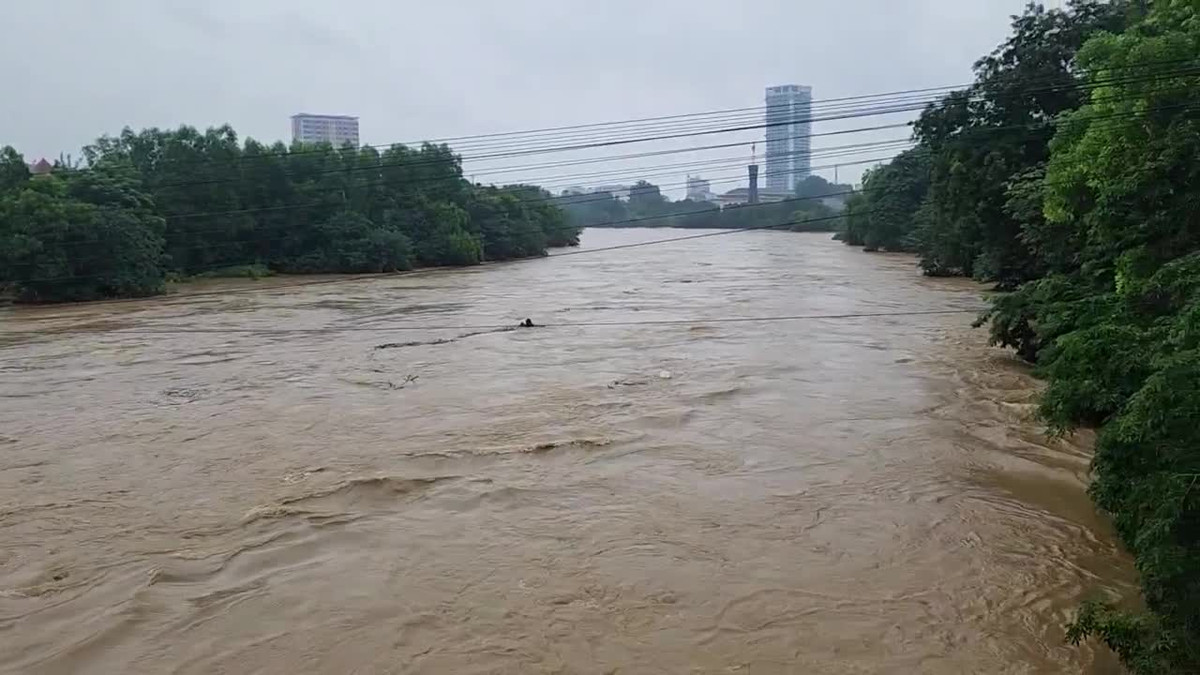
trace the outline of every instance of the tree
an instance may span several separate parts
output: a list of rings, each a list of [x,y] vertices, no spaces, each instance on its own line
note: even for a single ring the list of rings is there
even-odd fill
[[[182,274],[249,265],[263,265],[284,272],[358,272],[403,269],[413,265],[475,264],[481,260],[544,255],[548,246],[577,244],[579,231],[547,193],[534,186],[487,187],[470,185],[462,176],[460,159],[447,145],[393,146],[380,153],[377,149],[304,144],[264,146],[249,139],[240,147],[236,133],[226,125],[201,132],[188,126],[171,131],[152,129],[102,137],[84,150],[90,166],[128,166],[140,180],[166,221],[165,237],[169,268]]]
[[[99,173],[63,178],[55,176],[30,182],[0,195],[0,277],[14,284],[19,300],[47,302],[85,300],[117,296],[142,296],[161,292],[163,285],[163,220],[154,213],[151,201],[123,178]],[[85,201],[79,197],[89,197],[96,201]]]
[[[929,154],[926,148],[918,146],[899,155],[890,163],[867,172],[863,182],[864,207],[866,212],[865,228],[862,234],[862,241],[867,250],[877,250],[904,251],[912,249],[912,237],[917,228],[918,214],[928,196],[929,182]]]
[[[639,180],[629,189],[629,207],[635,214],[644,215],[656,215],[662,212],[662,207],[668,202],[661,193],[659,187],[644,180]]]
[[[797,198],[811,198],[834,197],[844,201],[853,188],[849,185],[831,183],[819,175],[812,174],[797,182],[795,188],[794,193]]]
[[[1128,16],[1124,1],[1075,0],[1068,10],[1049,10],[1031,3],[1022,15],[1014,18],[1012,35],[991,54],[975,63],[976,81],[969,89],[949,95],[926,110],[915,125],[916,137],[932,155],[929,201],[917,239],[924,269],[931,274],[959,273],[998,283],[1006,289],[1042,274],[1037,259],[1021,235],[1022,224],[1009,210],[1008,186],[1017,177],[1047,161],[1056,115],[1080,107],[1087,92],[1076,85],[1075,55],[1089,36],[1122,29]]]
[[[11,146],[4,146],[0,151],[0,193],[15,189],[29,180],[30,176],[30,171],[23,157]]]
[[[569,223],[579,228],[609,226],[623,223],[631,219],[627,204],[608,192],[597,192],[585,194],[564,194],[556,199],[556,205],[563,210]]]
[[[868,210],[868,204],[866,196],[860,192],[856,192],[847,200],[841,227],[835,237],[847,245],[856,246],[864,246],[866,233],[870,225]]]
[[[1042,190],[1044,219],[1026,229],[1044,265],[1057,273],[1021,292],[1032,301],[1032,316],[1021,321],[1005,306],[997,306],[997,320],[1032,334],[1039,346],[1036,358],[1052,381],[1042,405],[1045,416],[1060,426],[1105,421],[1097,442],[1092,496],[1109,513],[1136,559],[1150,616],[1131,614],[1103,604],[1089,604],[1072,629],[1074,640],[1095,634],[1109,644],[1136,673],[1200,672],[1200,494],[1192,489],[1200,470],[1200,441],[1195,422],[1200,409],[1200,231],[1200,169],[1194,159],[1200,151],[1200,124],[1193,112],[1200,99],[1200,74],[1168,64],[1189,63],[1200,50],[1200,11],[1194,3],[1168,0],[1154,4],[1141,22],[1121,34],[1102,33],[1087,42],[1078,58],[1093,86],[1087,105],[1064,116],[1053,141]],[[1041,299],[1051,278],[1072,288],[1080,299],[1069,308]]]

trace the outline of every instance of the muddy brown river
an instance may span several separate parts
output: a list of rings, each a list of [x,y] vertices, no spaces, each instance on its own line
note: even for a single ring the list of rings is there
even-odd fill
[[[586,231],[580,254],[476,268],[367,279],[219,281],[159,299],[3,310],[0,317],[0,673],[1117,673],[1115,662],[1102,648],[1065,645],[1063,625],[1090,593],[1136,596],[1132,566],[1085,495],[1090,438],[1049,441],[1031,415],[1037,385],[1020,365],[970,326],[973,313],[910,314],[978,308],[980,290],[970,282],[923,279],[908,257],[863,254],[820,235],[744,232],[642,247],[594,250],[693,233],[679,230]],[[504,331],[526,317],[545,327]]]

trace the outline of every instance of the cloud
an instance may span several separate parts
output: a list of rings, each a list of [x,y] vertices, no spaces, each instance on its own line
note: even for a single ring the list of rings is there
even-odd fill
[[[288,116],[300,110],[360,115],[365,142],[381,143],[761,105],[764,86],[792,82],[813,85],[817,99],[965,82],[970,79],[970,64],[1007,35],[1009,15],[1020,11],[1024,1],[874,0],[745,3],[732,0],[533,0],[428,2],[381,0],[330,3],[311,0],[128,0],[118,3],[59,0],[17,3],[5,8],[6,39],[0,43],[0,78],[7,88],[0,100],[0,140],[34,157],[74,151],[99,135],[123,127],[230,124],[240,132],[270,142],[288,135]]]

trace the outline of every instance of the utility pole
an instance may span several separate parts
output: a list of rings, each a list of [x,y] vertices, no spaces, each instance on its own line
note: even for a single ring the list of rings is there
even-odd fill
[[[752,144],[752,154],[751,163],[748,167],[748,178],[749,182],[748,193],[748,202],[753,205],[759,203],[758,184],[758,173],[759,167],[756,162],[756,145]]]

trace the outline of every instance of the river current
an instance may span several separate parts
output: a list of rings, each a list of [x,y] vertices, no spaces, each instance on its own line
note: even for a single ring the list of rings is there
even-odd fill
[[[0,673],[1118,673],[1104,649],[1064,644],[1064,626],[1082,599],[1096,593],[1136,596],[1131,563],[1086,495],[1091,438],[1048,439],[1032,413],[1038,387],[1024,367],[970,326],[982,291],[967,280],[926,280],[909,257],[866,254],[816,234],[740,232],[647,246],[608,249],[696,231],[587,230],[581,248],[544,259],[376,278],[216,280],[158,299],[0,310]],[[540,327],[511,329],[527,317]]]

